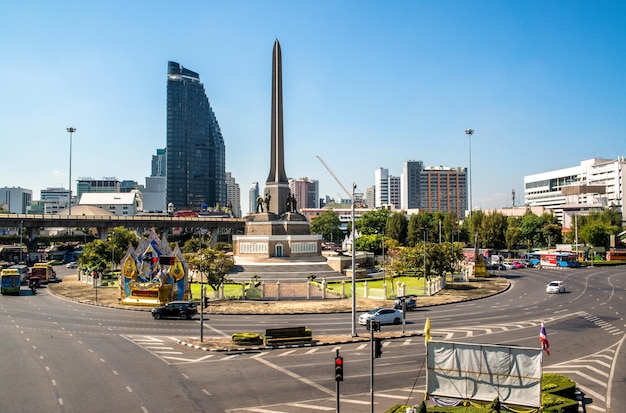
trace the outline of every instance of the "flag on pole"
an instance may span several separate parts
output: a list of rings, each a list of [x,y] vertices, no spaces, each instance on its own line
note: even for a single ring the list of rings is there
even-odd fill
[[[545,327],[543,322],[541,322],[540,335],[540,340],[542,344],[542,350],[544,350],[548,356],[550,355],[549,348],[549,344]]]
[[[424,328],[425,346],[427,346],[427,342],[431,339],[430,328],[430,320],[428,316],[427,317]]]

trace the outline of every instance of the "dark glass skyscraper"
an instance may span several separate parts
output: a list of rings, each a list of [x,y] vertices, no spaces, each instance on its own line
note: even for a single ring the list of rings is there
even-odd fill
[[[167,184],[167,204],[172,203],[176,209],[198,209],[204,205],[211,207],[226,207],[226,192],[225,147],[221,131],[198,74],[181,66],[175,62],[168,62],[167,99],[167,166],[166,170]]]

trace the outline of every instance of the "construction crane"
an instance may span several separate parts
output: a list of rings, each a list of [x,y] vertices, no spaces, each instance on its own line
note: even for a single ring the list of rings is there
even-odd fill
[[[351,237],[352,243],[351,252],[351,259],[352,297],[352,309],[351,313],[352,317],[351,324],[351,331],[352,337],[357,337],[358,335],[356,331],[356,251],[355,208],[355,198],[354,193],[357,184],[353,183],[353,192],[350,193],[324,161],[323,161],[321,157],[316,155],[316,156],[348,196],[351,201],[351,227],[352,231]]]
[[[340,186],[352,201],[354,202],[353,195],[353,194],[348,191],[345,186],[341,183],[337,177],[330,168],[324,161],[321,157],[316,155],[316,156]],[[356,185],[354,185],[354,188],[356,188]]]

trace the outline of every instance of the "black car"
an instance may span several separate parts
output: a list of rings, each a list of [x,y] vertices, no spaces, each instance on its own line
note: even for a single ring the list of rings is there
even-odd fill
[[[183,320],[192,318],[197,312],[197,308],[195,303],[188,301],[173,301],[163,306],[154,308],[151,310],[152,316],[156,319],[171,317],[183,319]]]

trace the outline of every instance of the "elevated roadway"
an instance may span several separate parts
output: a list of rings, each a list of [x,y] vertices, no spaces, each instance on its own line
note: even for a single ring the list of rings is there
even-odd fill
[[[142,215],[138,216],[120,216],[114,215],[108,216],[66,215],[34,214],[0,214],[0,228],[26,228],[31,239],[35,239],[40,228],[96,228],[101,239],[105,239],[108,231],[113,228],[120,226],[136,229],[144,229],[158,228],[164,230],[171,228],[203,228],[209,230],[213,234],[221,235],[244,234],[245,218],[201,217],[187,217],[151,216]]]

